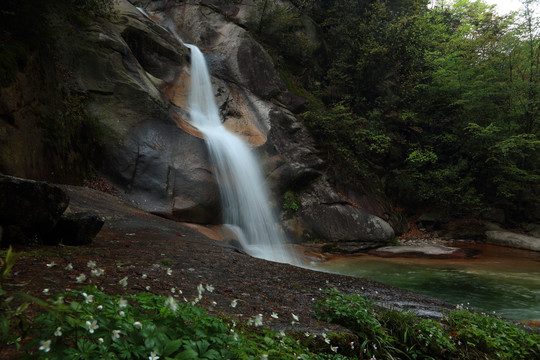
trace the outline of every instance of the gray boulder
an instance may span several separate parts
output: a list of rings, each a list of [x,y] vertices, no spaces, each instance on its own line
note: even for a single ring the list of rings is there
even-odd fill
[[[493,244],[517,248],[528,250],[536,251],[540,251],[540,238],[506,231],[486,231],[487,242]]]
[[[338,251],[351,253],[366,249],[378,247],[382,245],[389,244],[393,241],[395,234],[392,228],[387,222],[363,209],[356,207],[345,201],[334,191],[328,185],[325,178],[320,178],[312,184],[309,190],[302,194],[300,208],[293,222],[289,221],[289,230],[297,233],[301,232],[300,239],[318,242],[331,241],[334,245],[334,251]]]

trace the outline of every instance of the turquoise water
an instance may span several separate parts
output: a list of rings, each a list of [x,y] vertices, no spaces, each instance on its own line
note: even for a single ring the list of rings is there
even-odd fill
[[[316,265],[317,270],[361,277],[413,291],[489,313],[495,312],[500,315],[511,319],[522,320],[540,320],[540,253],[485,245],[474,247],[482,252],[473,258],[456,260],[446,259],[381,258],[369,255],[337,257]]]

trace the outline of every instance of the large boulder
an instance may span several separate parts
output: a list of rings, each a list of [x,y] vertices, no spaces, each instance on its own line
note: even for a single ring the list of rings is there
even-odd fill
[[[309,190],[304,192],[301,197],[301,204],[293,222],[289,221],[289,230],[297,235],[300,231],[302,239],[317,242],[331,241],[334,245],[334,250],[350,253],[391,244],[395,236],[394,230],[387,222],[363,209],[354,206],[339,196],[328,184],[325,178],[320,178],[313,183]]]
[[[511,247],[535,251],[540,251],[540,238],[506,231],[486,231],[485,234],[486,234],[487,242],[493,244]]]
[[[58,187],[43,182],[27,180],[4,175],[0,175],[0,225],[2,232],[1,245],[6,246],[12,244],[27,244],[42,241],[45,236],[53,229],[68,206],[69,198],[65,192]]]

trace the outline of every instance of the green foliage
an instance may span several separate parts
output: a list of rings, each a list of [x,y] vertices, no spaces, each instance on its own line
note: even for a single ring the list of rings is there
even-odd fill
[[[306,64],[312,62],[311,58],[316,48],[315,44],[303,30],[303,25],[300,12],[295,7],[284,2],[279,2],[268,0],[255,0],[247,26],[253,30],[262,41],[272,48],[278,50],[279,56],[291,59],[301,64]]]
[[[433,320],[420,318],[410,313],[384,309],[376,309],[371,302],[358,295],[346,295],[336,290],[330,290],[327,297],[314,305],[314,313],[319,319],[339,324],[347,328],[357,335],[362,345],[358,354],[366,354],[377,358],[424,359],[537,359],[540,353],[540,335],[528,332],[517,326],[494,317],[462,310],[450,312],[446,318],[447,324],[441,324]]]
[[[407,160],[412,166],[417,167],[421,167],[436,163],[438,159],[437,155],[433,151],[432,149],[416,149],[411,152],[407,158]]]
[[[458,345],[461,352],[469,359],[485,359],[484,354],[489,354],[489,358],[502,359],[535,359],[540,358],[540,335],[528,332],[518,326],[488,315],[484,315],[463,310],[459,310],[451,313],[448,317],[448,321],[451,333],[455,336],[454,340]]]
[[[399,2],[346,0],[337,2],[313,2],[299,6],[309,10],[319,25],[328,48],[329,57],[322,86],[316,93],[324,102],[327,109],[308,112],[305,117],[307,124],[324,150],[331,165],[338,168],[341,176],[367,178],[384,178],[388,195],[406,207],[438,207],[453,215],[489,206],[503,207],[516,218],[526,216],[538,206],[540,195],[540,165],[536,140],[540,134],[540,70],[537,59],[540,52],[540,38],[536,36],[540,23],[528,1],[524,14],[497,15],[492,7],[481,1],[441,1],[428,8],[428,1],[405,1]],[[525,188],[531,190],[527,197]]]
[[[373,126],[372,120],[357,116],[344,102],[334,104],[331,108],[306,111],[302,116],[309,129],[325,150],[328,155],[327,160],[337,168],[347,169],[349,175],[369,181],[370,175],[369,166],[378,162],[383,162],[389,150],[391,139]]]
[[[396,341],[396,346],[411,359],[443,359],[449,357],[456,351],[456,347],[440,323],[430,319],[422,319],[410,313],[391,310],[381,309],[379,315],[381,324]]]
[[[370,357],[373,356],[379,357],[384,356],[388,357],[395,352],[394,343],[394,339],[387,333],[378,320],[374,311],[372,302],[359,295],[346,295],[334,289],[327,292],[328,296],[324,299],[316,303],[313,309],[315,316],[324,321],[336,323],[346,327],[359,337],[361,344],[358,349],[359,353],[363,353]]]
[[[300,200],[298,195],[294,192],[289,190],[284,194],[283,203],[283,210],[289,210],[293,212],[294,212],[298,211],[300,206],[299,204]]]
[[[17,348],[21,340],[19,333],[26,331],[26,323],[24,313],[29,304],[24,302],[14,309],[12,306],[13,298],[12,296],[8,296],[2,285],[4,281],[20,256],[20,253],[13,253],[11,245],[6,252],[4,259],[0,258],[0,344],[4,343],[10,345],[16,344]]]
[[[1,286],[6,277],[8,276],[12,268],[15,264],[17,260],[20,256],[20,254],[12,252],[12,247],[10,246],[6,252],[5,258],[4,259],[0,258],[0,295],[3,295],[2,287]],[[1,236],[1,231],[0,234]]]
[[[120,297],[107,295],[93,287],[54,295],[48,303],[40,303],[43,310],[37,317],[26,319],[26,329],[23,333],[11,328],[9,333],[18,336],[18,342],[24,342],[26,353],[22,358],[29,359],[149,359],[250,359],[264,358],[293,360],[298,359],[348,359],[348,357],[337,354],[328,346],[318,349],[319,353],[314,353],[300,342],[294,332],[288,337],[284,332],[278,333],[253,323],[241,323],[208,315],[204,309],[186,302],[179,302],[173,296],[163,297],[148,293],[142,293]],[[10,344],[2,338],[2,344]]]

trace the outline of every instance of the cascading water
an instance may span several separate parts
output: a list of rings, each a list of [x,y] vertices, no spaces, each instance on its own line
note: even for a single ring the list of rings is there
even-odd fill
[[[269,196],[260,167],[251,151],[244,141],[236,135],[230,132],[222,125],[212,89],[209,74],[204,56],[196,46],[185,44],[191,49],[191,83],[189,101],[191,123],[204,134],[213,164],[220,190],[223,207],[224,223],[234,231],[245,251],[252,256],[278,262],[289,263],[298,263],[295,256],[284,247],[284,238],[279,229],[277,219],[269,205]]]

